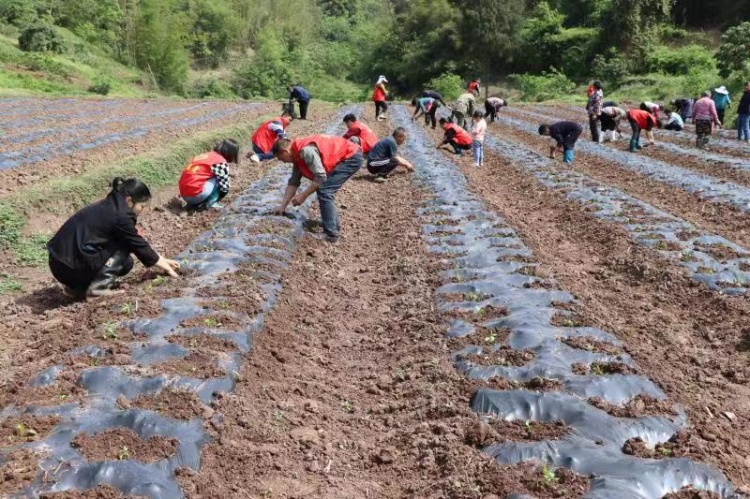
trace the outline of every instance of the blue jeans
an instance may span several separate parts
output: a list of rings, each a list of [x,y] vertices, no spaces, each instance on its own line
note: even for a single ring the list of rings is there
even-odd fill
[[[568,164],[572,164],[574,160],[574,151],[571,149],[565,149],[563,153],[563,162]]]
[[[750,140],[750,114],[738,114],[738,140]]]
[[[633,120],[629,120],[631,127],[632,132],[631,137],[629,150],[634,153],[636,150],[641,148],[639,141],[640,141],[640,134],[641,130],[638,124]]]
[[[269,160],[274,158],[274,156],[272,152],[265,153],[253,143],[253,152],[258,155],[259,159],[262,161]]]
[[[475,164],[482,164],[484,157],[484,145],[482,141],[474,140],[472,144],[474,159]]]
[[[189,208],[193,208],[203,203],[207,206],[210,206],[218,201],[220,194],[218,183],[214,177],[206,181],[202,193],[196,196],[183,197]]]
[[[324,231],[329,237],[338,237],[340,232],[340,226],[334,199],[335,194],[343,185],[346,181],[359,171],[363,162],[363,156],[361,150],[351,157],[337,164],[333,171],[330,172],[326,180],[317,190],[317,196],[320,208],[322,223]]]

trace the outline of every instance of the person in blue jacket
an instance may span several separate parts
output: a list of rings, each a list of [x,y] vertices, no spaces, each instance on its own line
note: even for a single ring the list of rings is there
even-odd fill
[[[310,93],[301,85],[291,85],[286,88],[290,92],[289,101],[289,109],[293,111],[293,101],[295,100],[299,103],[300,119],[305,120],[307,119],[308,106],[311,99]]]
[[[725,86],[721,86],[713,90],[712,100],[714,101],[719,119],[720,123],[724,123],[724,118],[726,109],[732,102],[729,96],[729,92]]]

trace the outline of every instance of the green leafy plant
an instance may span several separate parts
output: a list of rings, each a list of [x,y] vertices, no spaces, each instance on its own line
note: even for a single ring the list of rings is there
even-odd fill
[[[118,460],[127,460],[131,458],[130,452],[127,446],[124,445],[119,448],[118,453]]]
[[[103,327],[103,339],[112,339],[116,340],[119,339],[118,325],[115,321],[108,320]]]
[[[604,370],[602,366],[598,364],[593,364],[591,369],[593,374],[598,375],[600,376],[605,374]]]
[[[130,316],[136,311],[137,311],[137,300],[135,303],[129,302],[124,303],[121,308],[121,313],[125,315]]]
[[[220,323],[216,318],[210,317],[206,318],[205,318],[203,322],[205,326],[206,327],[210,328],[214,328],[220,326]]]
[[[545,465],[541,469],[541,474],[543,483],[548,486],[559,481],[559,480],[554,471],[549,467]]]
[[[489,335],[484,338],[484,342],[486,343],[493,344],[497,342],[497,335],[496,331],[492,331]]]

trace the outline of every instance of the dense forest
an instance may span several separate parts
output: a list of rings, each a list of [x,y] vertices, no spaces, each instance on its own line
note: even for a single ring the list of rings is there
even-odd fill
[[[379,74],[386,74],[396,94],[407,95],[425,85],[437,86],[450,94],[461,88],[468,77],[481,76],[485,81],[510,83],[530,99],[563,93],[593,77],[601,78],[611,88],[633,84],[635,80],[660,84],[669,76],[675,92],[695,92],[723,78],[738,81],[748,76],[747,47],[750,13],[750,0],[521,0],[506,2],[485,0],[0,0],[0,22],[5,26],[4,33],[17,33],[19,48],[28,52],[57,53],[71,50],[59,32],[64,29],[121,64],[140,69],[159,91],[184,95],[247,98],[284,96],[287,83],[304,83],[318,98],[341,99],[362,98]],[[203,78],[188,78],[202,72]]]

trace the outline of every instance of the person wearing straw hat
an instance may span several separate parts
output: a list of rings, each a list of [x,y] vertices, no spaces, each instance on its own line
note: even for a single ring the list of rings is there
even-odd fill
[[[385,119],[385,113],[387,112],[388,106],[386,101],[388,94],[384,84],[389,82],[384,75],[380,75],[375,85],[372,96],[372,99],[375,104],[375,116],[376,120],[381,121]]]
[[[729,92],[724,85],[714,89],[713,93],[712,98],[715,104],[719,120],[722,123],[724,123],[724,118],[725,112],[727,108],[732,102],[729,96]]]

